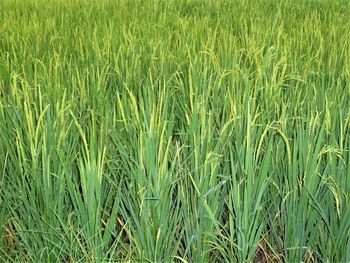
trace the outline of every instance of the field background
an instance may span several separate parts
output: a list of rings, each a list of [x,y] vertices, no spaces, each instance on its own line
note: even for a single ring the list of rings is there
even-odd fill
[[[2,0],[0,4],[0,262],[318,262],[350,262],[350,2],[339,0],[206,0],[54,1]]]

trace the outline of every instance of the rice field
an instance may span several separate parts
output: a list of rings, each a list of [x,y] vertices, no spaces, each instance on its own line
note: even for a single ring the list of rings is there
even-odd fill
[[[90,0],[2,0],[0,4],[0,262],[267,262],[301,262],[350,263],[350,2],[346,0]]]

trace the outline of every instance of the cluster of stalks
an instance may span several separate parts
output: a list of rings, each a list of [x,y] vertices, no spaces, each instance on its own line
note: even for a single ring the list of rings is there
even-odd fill
[[[8,262],[350,262],[350,2],[325,0],[232,0],[122,0],[118,1],[62,0],[37,1],[3,0],[0,4],[0,259]]]

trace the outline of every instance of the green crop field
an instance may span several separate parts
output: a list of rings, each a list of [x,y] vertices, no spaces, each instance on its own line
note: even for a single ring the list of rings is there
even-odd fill
[[[0,262],[183,262],[301,262],[350,263],[350,0],[23,0],[0,0]]]

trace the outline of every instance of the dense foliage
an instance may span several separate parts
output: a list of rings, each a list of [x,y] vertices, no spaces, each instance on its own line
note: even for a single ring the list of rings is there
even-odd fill
[[[39,1],[2,0],[0,7],[0,261],[11,262],[245,262],[350,262],[350,2],[339,0],[122,0],[114,1],[60,0]]]

